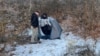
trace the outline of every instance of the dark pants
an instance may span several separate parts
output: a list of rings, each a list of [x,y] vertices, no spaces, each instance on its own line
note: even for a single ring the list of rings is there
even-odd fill
[[[40,37],[42,39],[50,39],[50,35],[48,35]]]

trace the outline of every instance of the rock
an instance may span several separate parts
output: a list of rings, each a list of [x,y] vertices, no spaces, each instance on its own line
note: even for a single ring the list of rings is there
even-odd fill
[[[92,39],[92,37],[88,37],[86,40],[86,44],[92,52],[93,51],[95,50],[96,40]]]
[[[16,46],[17,44],[17,42],[14,42],[13,45]]]
[[[25,29],[21,34],[18,35],[21,36],[31,36],[32,34],[32,30],[29,28]]]
[[[72,47],[74,48],[70,48],[68,53],[67,53],[63,56],[95,56],[93,52],[86,47]]]
[[[6,30],[9,31],[14,30],[15,26],[13,24],[9,23],[6,25]]]
[[[0,37],[0,43],[6,42],[7,40],[7,38],[5,37]]]
[[[4,49],[5,45],[4,44],[0,44],[0,51],[1,53]]]
[[[100,41],[97,41],[96,44],[95,52],[96,56],[100,56]]]
[[[95,56],[93,52],[91,50],[87,49],[87,50],[82,51],[78,53],[78,56]]]
[[[13,50],[14,48],[9,44],[7,44],[4,49],[5,52],[8,52]]]

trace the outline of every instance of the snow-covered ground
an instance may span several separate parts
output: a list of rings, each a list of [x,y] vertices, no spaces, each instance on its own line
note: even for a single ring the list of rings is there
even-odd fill
[[[73,35],[71,32],[65,32],[67,33],[63,33],[61,36],[61,39],[49,40],[42,40],[41,38],[41,43],[39,44],[32,44],[18,45],[16,46],[16,50],[9,53],[13,53],[14,55],[12,56],[80,56],[78,55],[80,52],[84,52],[84,51],[89,49],[92,53],[93,51],[93,54],[97,55],[95,56],[100,56],[99,52],[100,54],[100,48],[99,50],[100,45],[100,41],[98,39],[97,42],[94,40],[90,38],[89,38],[85,40],[81,38],[78,36]]]

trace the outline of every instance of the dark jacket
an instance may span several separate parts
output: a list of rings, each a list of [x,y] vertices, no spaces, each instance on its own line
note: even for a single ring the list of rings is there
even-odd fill
[[[51,34],[52,26],[48,25],[44,25],[46,26],[41,27],[42,32],[46,35],[50,35]]]
[[[31,17],[31,24],[34,28],[38,27],[38,17],[34,12]]]

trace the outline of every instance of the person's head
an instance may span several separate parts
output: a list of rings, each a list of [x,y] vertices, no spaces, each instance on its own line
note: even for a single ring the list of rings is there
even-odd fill
[[[38,16],[39,16],[39,11],[35,11],[34,13]]]
[[[48,16],[47,13],[43,13],[41,16],[42,19],[47,19]]]

